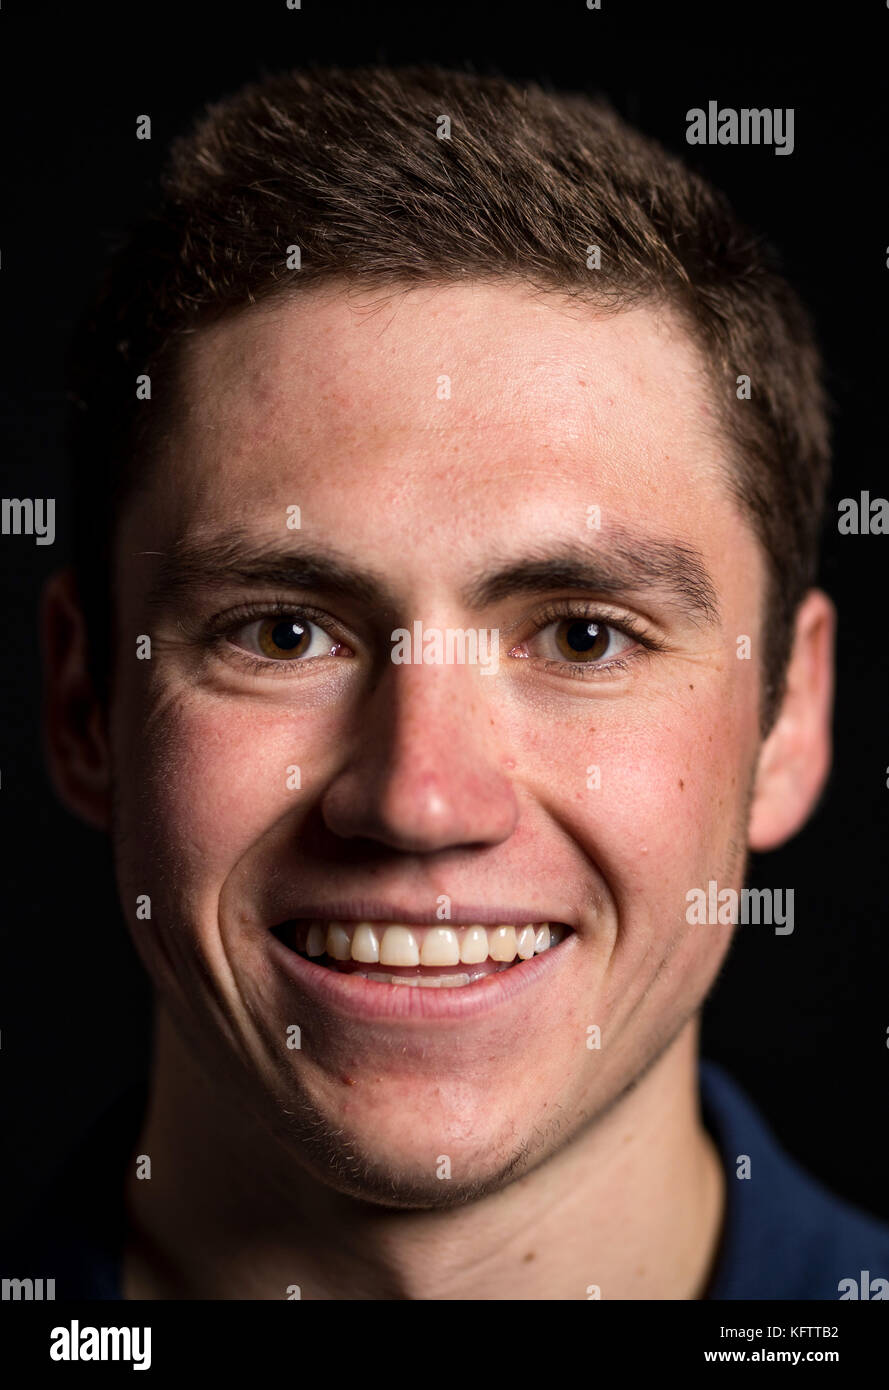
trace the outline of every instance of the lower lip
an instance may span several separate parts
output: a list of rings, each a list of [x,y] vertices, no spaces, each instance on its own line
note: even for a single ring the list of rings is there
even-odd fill
[[[571,932],[561,943],[506,970],[491,974],[472,984],[455,987],[427,988],[372,982],[359,975],[342,973],[317,965],[288,948],[270,933],[269,939],[272,955],[288,976],[323,1004],[363,1020],[412,1021],[462,1021],[483,1016],[525,995],[534,985],[545,981],[573,949],[577,934]]]

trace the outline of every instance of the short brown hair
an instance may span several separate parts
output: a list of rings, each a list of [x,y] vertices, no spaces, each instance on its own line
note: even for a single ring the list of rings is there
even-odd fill
[[[130,232],[75,340],[72,355],[77,561],[96,672],[106,667],[109,541],[118,506],[151,456],[175,405],[175,370],[180,349],[195,329],[237,309],[339,276],[367,286],[510,278],[614,310],[641,303],[667,302],[680,312],[709,362],[711,391],[732,455],[732,486],[765,551],[770,579],[763,659],[763,729],[770,727],[780,699],[796,608],[814,579],[828,468],[829,434],[820,360],[808,316],[764,243],[740,225],[724,197],[657,144],[630,127],[604,101],[506,80],[421,66],[408,68],[312,69],[269,77],[208,108],[189,135],[174,141],[157,211]],[[152,377],[152,404],[135,399],[135,377],[145,372]],[[744,373],[752,378],[751,399],[738,401],[735,381]],[[300,268],[287,268],[287,247],[300,247]],[[600,247],[601,268],[587,268],[588,247]],[[441,116],[451,122],[450,138],[437,138]]]

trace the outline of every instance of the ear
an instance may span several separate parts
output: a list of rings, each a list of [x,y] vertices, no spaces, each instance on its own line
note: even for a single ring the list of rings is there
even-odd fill
[[[67,808],[98,829],[108,830],[110,822],[110,761],[105,712],[89,674],[87,658],[87,632],[73,571],[69,569],[51,574],[42,593],[41,634],[44,668],[44,747],[54,789]]]
[[[833,712],[835,609],[829,597],[819,590],[811,590],[798,609],[784,697],[775,724],[761,747],[755,779],[748,834],[749,849],[756,851],[772,850],[794,835],[808,820],[824,787],[830,769],[832,753],[831,725]]]

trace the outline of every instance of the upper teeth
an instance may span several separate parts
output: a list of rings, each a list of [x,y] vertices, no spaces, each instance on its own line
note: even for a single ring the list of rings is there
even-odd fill
[[[500,962],[512,962],[515,958],[526,959],[560,942],[566,929],[556,924],[501,925],[490,927],[479,925],[436,927],[409,927],[398,923],[364,922],[349,923],[332,921],[328,923],[313,922],[307,929],[304,950],[309,957],[327,954],[334,959],[405,967],[418,966],[446,966],[481,963],[488,958]]]

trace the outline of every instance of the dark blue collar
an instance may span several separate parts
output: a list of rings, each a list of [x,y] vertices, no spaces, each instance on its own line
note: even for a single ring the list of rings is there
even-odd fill
[[[783,1149],[749,1098],[718,1064],[704,1061],[700,1067],[702,1116],[719,1149],[726,1175],[726,1207],[721,1245],[706,1297],[713,1300],[760,1299],[838,1299],[840,1281],[852,1277],[858,1280],[863,1269],[889,1276],[889,1227],[829,1192],[823,1185],[804,1171]]]

